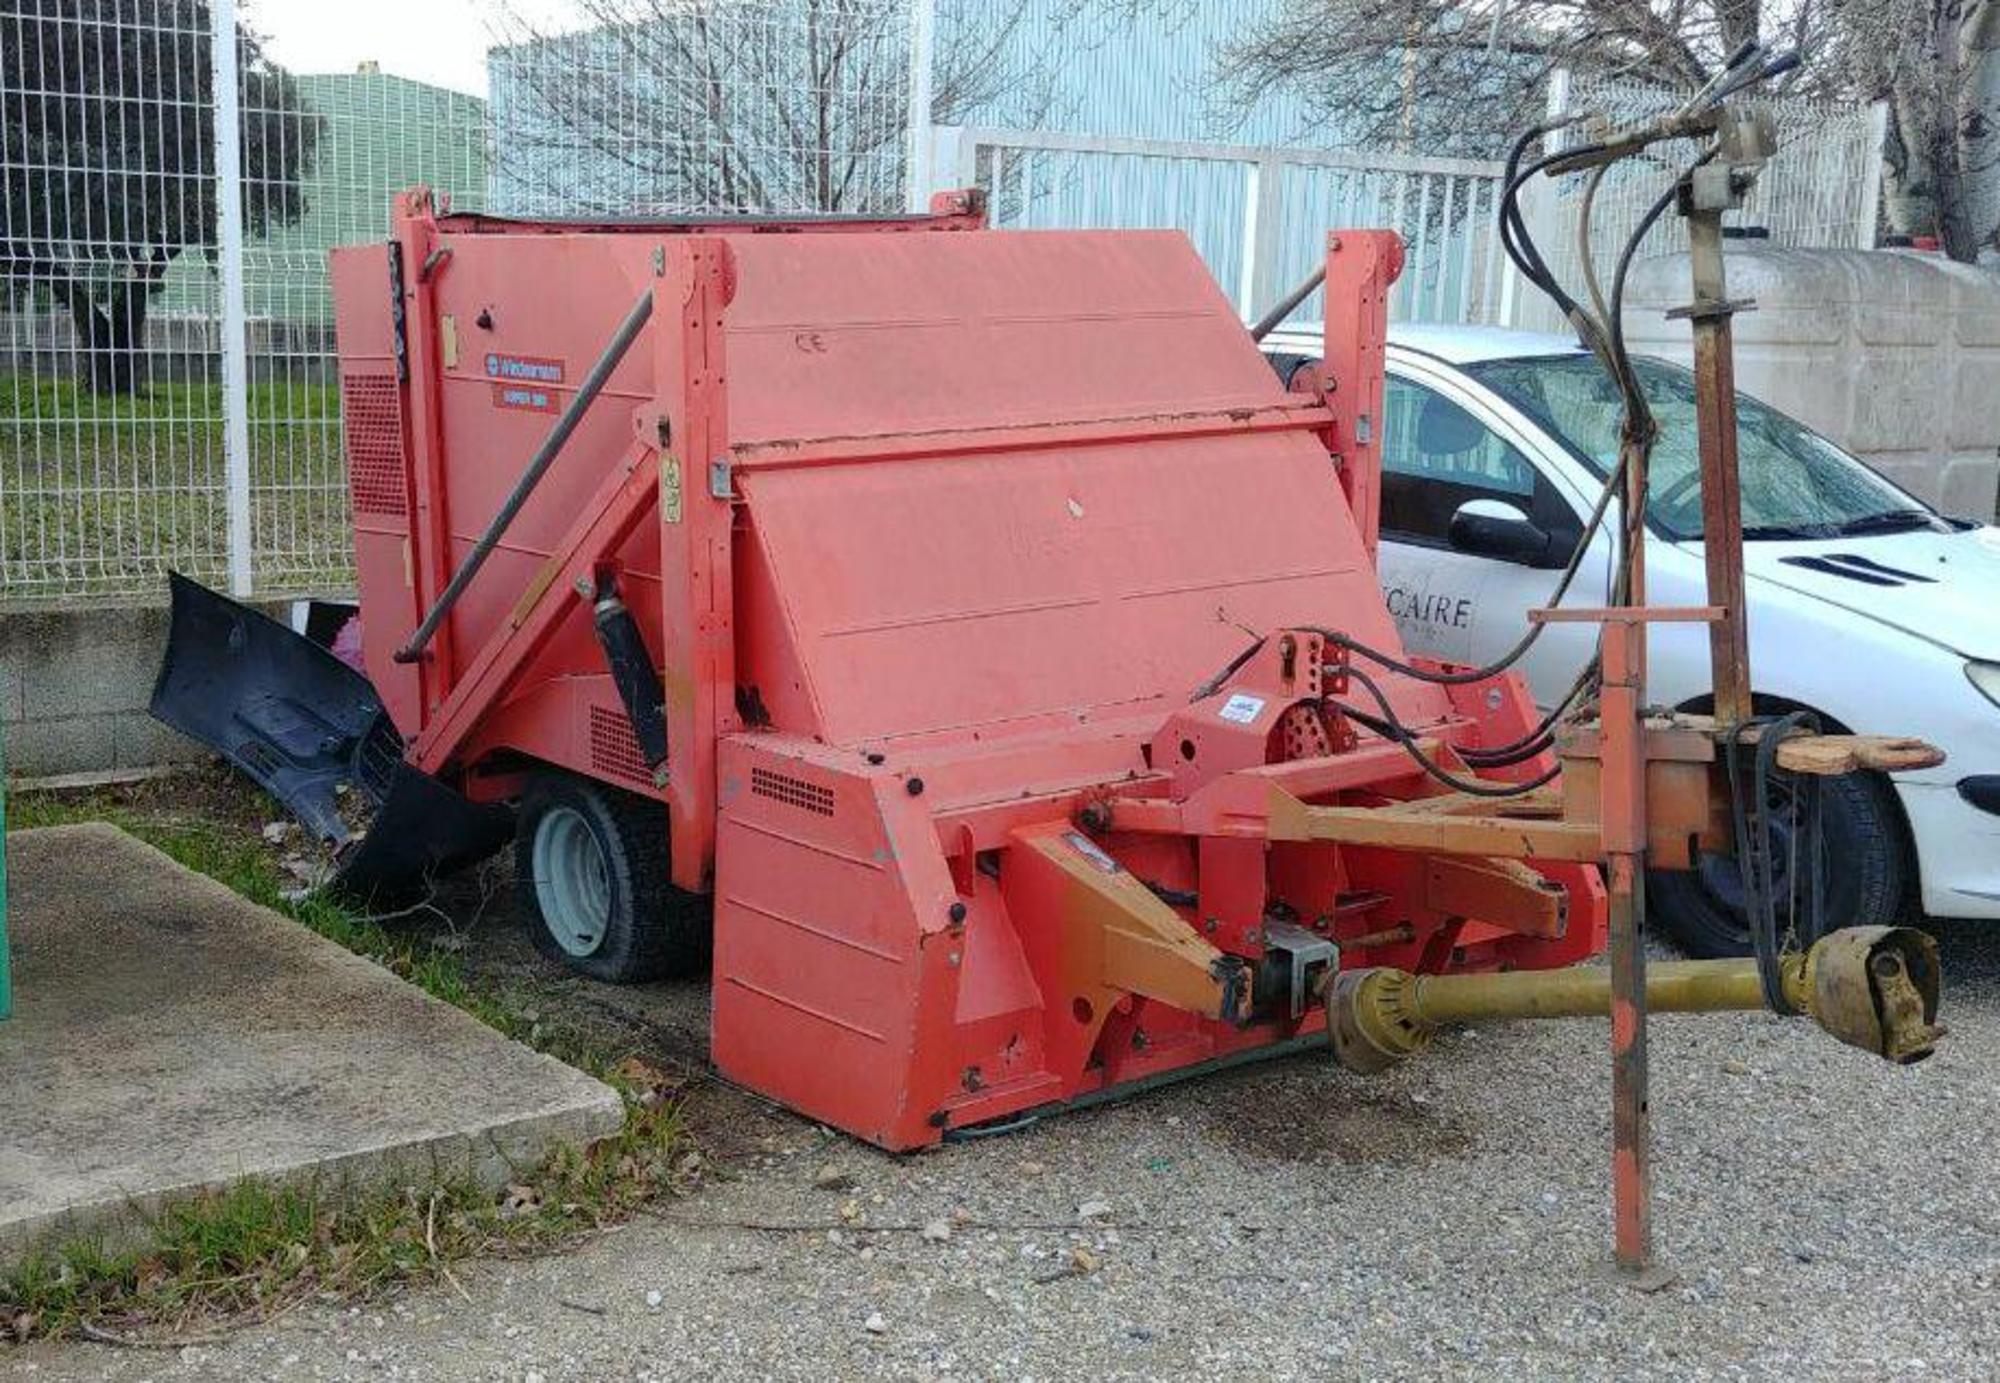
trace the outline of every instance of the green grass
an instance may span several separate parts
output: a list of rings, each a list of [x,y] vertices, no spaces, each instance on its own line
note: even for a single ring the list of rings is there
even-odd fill
[[[169,566],[212,580],[225,571],[228,546],[223,406],[219,385],[161,381],[135,396],[94,395],[74,380],[15,374],[0,375],[0,537],[0,601],[99,593],[157,593]],[[265,381],[249,389],[252,535],[260,587],[269,592],[339,589],[348,584],[351,560],[338,389],[330,383]]]
[[[0,1277],[0,1340],[73,1335],[118,1339],[192,1333],[270,1317],[310,1298],[349,1299],[410,1282],[452,1281],[450,1263],[473,1255],[546,1251],[630,1216],[651,1200],[686,1190],[699,1160],[687,1143],[672,1085],[661,1073],[596,1046],[586,1035],[540,1017],[520,996],[476,980],[453,953],[394,932],[326,897],[285,898],[289,880],[246,824],[135,808],[110,791],[76,796],[36,793],[8,800],[9,830],[98,820],[120,825],[177,861],[361,954],[509,1036],[610,1081],[626,1098],[621,1131],[584,1152],[561,1151],[498,1197],[466,1180],[448,1180],[422,1189],[386,1188],[356,1195],[322,1184],[272,1186],[249,1181],[167,1206],[150,1224],[145,1243],[115,1251],[96,1238],[80,1238],[40,1251]]]
[[[219,425],[224,415],[222,388],[216,383],[157,380],[135,395],[95,394],[74,378],[14,373],[0,375],[0,422],[35,424],[45,426],[125,421],[184,427],[189,420],[205,420]],[[339,390],[332,383],[264,381],[250,385],[248,415],[256,422],[337,422],[340,415]]]

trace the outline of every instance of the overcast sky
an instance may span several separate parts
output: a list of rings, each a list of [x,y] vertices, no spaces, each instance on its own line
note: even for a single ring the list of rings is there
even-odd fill
[[[492,39],[488,30],[489,0],[239,0],[240,20],[267,38],[269,55],[281,65],[300,73],[347,72],[372,59],[386,72],[483,96],[486,92],[485,51]]]

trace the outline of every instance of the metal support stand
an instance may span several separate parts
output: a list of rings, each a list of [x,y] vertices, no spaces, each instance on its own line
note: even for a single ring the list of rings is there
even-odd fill
[[[1710,631],[1715,720],[1724,729],[1745,723],[1752,713],[1744,585],[1740,479],[1738,469],[1738,427],[1733,367],[1733,314],[1742,306],[1727,299],[1722,234],[1722,208],[1688,207],[1686,211],[1695,298],[1684,314],[1691,318],[1707,599],[1724,613]]]
[[[1645,797],[1646,768],[1641,725],[1644,686],[1642,652],[1647,629],[1639,610],[1609,611],[1602,632],[1603,683],[1600,722],[1603,728],[1603,833],[1608,864],[1609,918],[1608,955],[1611,973],[1611,1007],[1614,1222],[1617,1267],[1631,1275],[1651,1269],[1646,972],[1644,943]]]
[[[1657,1265],[1652,1257],[1646,932],[1647,753],[1644,725],[1647,626],[1662,622],[1717,622],[1721,613],[1711,607],[1651,609],[1636,605],[1585,613],[1602,620],[1601,765],[1601,828],[1607,864],[1612,1063],[1614,1235],[1616,1265],[1626,1283],[1651,1292],[1673,1281],[1674,1273]]]
[[[1601,625],[1602,682],[1598,720],[1600,773],[1597,828],[1606,865],[1609,918],[1608,952],[1612,1058],[1614,1237],[1617,1269],[1625,1283],[1651,1292],[1673,1280],[1675,1274],[1658,1266],[1652,1258],[1647,1001],[1649,980],[1645,950],[1648,754],[1645,721],[1645,648],[1648,626],[1655,623],[1718,623],[1723,613],[1714,607],[1651,607],[1628,605],[1604,609],[1541,610],[1529,616],[1538,621],[1591,621]],[[1643,593],[1643,567],[1640,563],[1634,590]],[[1627,460],[1643,469],[1643,458]]]
[[[1644,525],[1628,517],[1626,529],[1631,549],[1628,606],[1605,613],[1602,645],[1603,829],[1608,868],[1613,1067],[1615,1261],[1631,1283],[1652,1291],[1672,1278],[1651,1259],[1645,928],[1646,759],[1643,725],[1646,703],[1646,631],[1649,618],[1674,618],[1680,612],[1645,610]],[[1692,319],[1705,561],[1715,719],[1724,727],[1740,725],[1751,716],[1751,690],[1746,627],[1731,316],[1741,305],[1727,300],[1722,246],[1722,214],[1741,204],[1772,142],[1768,120],[1753,115],[1720,121],[1717,160],[1693,169],[1678,188],[1679,207],[1689,226],[1695,303],[1680,314]],[[1642,517],[1647,493],[1647,447],[1628,438],[1624,450],[1627,504]]]
[[[1643,729],[1647,665],[1645,529],[1628,511],[1625,521],[1627,588],[1625,607],[1609,611],[1601,630],[1602,684],[1599,721],[1604,728],[1602,817],[1609,900],[1608,959],[1611,971],[1612,1114],[1614,1141],[1614,1238],[1619,1271],[1635,1278],[1652,1271],[1648,1089],[1645,927],[1646,761]],[[1627,437],[1622,448],[1628,508],[1643,516],[1648,484],[1648,448]]]

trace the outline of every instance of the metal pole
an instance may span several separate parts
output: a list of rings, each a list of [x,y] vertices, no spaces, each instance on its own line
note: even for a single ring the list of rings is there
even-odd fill
[[[1687,216],[1694,295],[1691,317],[1705,561],[1708,603],[1721,609],[1723,615],[1710,629],[1715,720],[1724,728],[1742,723],[1752,715],[1745,600],[1736,400],[1733,373],[1732,305],[1727,298],[1720,209],[1691,211]]]
[[[1889,108],[1887,101],[1876,101],[1870,108],[1868,126],[1868,144],[1863,156],[1861,178],[1862,202],[1857,215],[1855,248],[1875,249],[1879,222]]]
[[[1245,314],[1269,307],[1279,282],[1285,242],[1283,219],[1285,165],[1281,159],[1269,157],[1258,160],[1256,188],[1256,239],[1248,252],[1251,256],[1251,287]]]
[[[908,136],[906,160],[906,209],[914,214],[928,211],[933,179],[931,129],[933,115],[936,0],[910,0],[908,111]]]
[[[1291,290],[1249,328],[1253,340],[1260,342],[1283,323],[1302,302],[1325,283],[1327,268],[1323,263]]]
[[[1644,944],[1646,807],[1646,764],[1641,711],[1645,700],[1643,654],[1647,631],[1643,618],[1613,611],[1603,626],[1601,652],[1603,668],[1600,715],[1602,742],[1602,825],[1607,864],[1612,1075],[1614,1230],[1616,1261],[1621,1271],[1644,1283],[1653,1271],[1650,1222],[1650,1135],[1648,1105],[1647,963]]]
[[[1249,320],[1257,305],[1259,277],[1259,215],[1261,208],[1261,184],[1263,165],[1255,160],[1242,164],[1245,175],[1243,203],[1242,243],[1238,277],[1238,312],[1245,320]]]
[[[250,498],[249,429],[247,399],[247,331],[243,269],[244,220],[242,199],[241,118],[235,0],[211,0],[211,63],[217,240],[221,285],[221,349],[229,589],[234,596],[249,596],[254,582]]]
[[[1416,976],[1411,982],[1408,1009],[1417,1020],[1432,1027],[1516,1018],[1609,1016],[1612,1004],[1609,971],[1595,966],[1575,966],[1555,970]],[[1766,1004],[1755,958],[1657,962],[1648,967],[1646,998],[1648,1012],[1692,1013],[1763,1010]],[[1787,986],[1804,995],[1805,956],[1797,952],[1786,959]]]
[[[649,319],[654,305],[650,287],[640,296],[500,508],[498,512],[405,646],[396,652],[393,659],[399,663],[415,662],[442,622],[529,498]]]

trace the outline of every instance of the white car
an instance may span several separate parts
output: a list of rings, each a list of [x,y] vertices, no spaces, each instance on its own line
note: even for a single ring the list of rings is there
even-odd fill
[[[1823,808],[1827,896],[1833,925],[1888,923],[1916,905],[1935,917],[2000,918],[2000,529],[1940,515],[1792,419],[1744,396],[1738,405],[1752,679],[1760,711],[1810,709],[1830,731],[1920,735],[1947,751],[1943,768],[1888,777],[1870,774],[1830,780]],[[1389,606],[1411,650],[1475,666],[1496,660],[1520,637],[1527,610],[1546,604],[1617,455],[1619,405],[1606,374],[1572,339],[1484,327],[1392,327],[1384,420],[1380,575]],[[1662,430],[1653,452],[1646,566],[1650,604],[1703,604],[1704,576],[1691,375],[1676,365],[1636,361]],[[1655,915],[1694,954],[1742,954],[1749,946],[1734,862],[1713,859],[1693,874],[1655,873],[1648,892]],[[1656,625],[1650,635],[1649,695],[1656,704],[1702,711],[1711,678],[1706,626]],[[1545,708],[1562,698],[1594,649],[1595,626],[1553,623],[1519,666]],[[1612,555],[1613,517],[1588,554],[1567,604],[1602,604]],[[1286,380],[1323,349],[1318,330],[1288,329],[1264,342],[1274,366]]]

